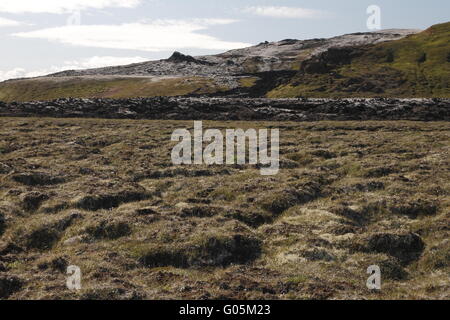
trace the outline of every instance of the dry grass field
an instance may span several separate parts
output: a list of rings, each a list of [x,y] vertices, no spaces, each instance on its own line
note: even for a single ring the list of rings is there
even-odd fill
[[[169,140],[174,129],[193,128],[193,121],[170,121],[21,118],[0,118],[0,299],[450,299],[450,128],[447,122],[319,122],[315,123],[271,122],[204,122],[204,128],[280,128],[281,169],[277,176],[262,176],[255,166],[172,166],[170,152],[175,143]],[[82,291],[69,291],[66,287],[66,268],[70,265],[80,266],[82,273]],[[367,267],[378,264],[382,271],[382,291],[371,292],[366,287]]]

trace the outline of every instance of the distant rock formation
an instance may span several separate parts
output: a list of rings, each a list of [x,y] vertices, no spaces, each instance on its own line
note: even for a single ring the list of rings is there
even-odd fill
[[[206,61],[203,61],[196,59],[193,57],[189,55],[185,55],[177,51],[175,51],[170,58],[167,59],[167,62],[178,63],[190,63],[208,65],[215,65],[212,63],[210,63]]]
[[[170,58],[167,59],[168,62],[178,63],[187,62],[197,63],[197,60],[191,56],[187,55],[185,55],[177,51],[175,51]]]

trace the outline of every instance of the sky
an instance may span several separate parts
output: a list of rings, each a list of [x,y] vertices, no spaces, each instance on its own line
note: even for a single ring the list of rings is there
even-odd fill
[[[368,28],[367,20],[380,22],[371,27],[386,29],[396,28],[425,29],[431,25],[450,21],[450,0],[339,0],[258,0],[74,0],[0,0],[0,81],[13,78],[37,76],[69,69],[81,69],[124,64],[166,58],[176,51],[191,55],[213,54],[257,44],[264,41],[278,41],[284,39],[306,39],[330,37],[348,33],[374,31]],[[379,10],[379,15],[373,11],[367,11],[375,5]]]

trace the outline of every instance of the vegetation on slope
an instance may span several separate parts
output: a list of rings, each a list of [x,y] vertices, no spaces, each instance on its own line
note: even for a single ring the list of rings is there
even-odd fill
[[[0,101],[10,102],[15,101],[50,100],[61,98],[116,98],[139,97],[172,96],[194,94],[202,94],[219,92],[227,89],[216,84],[213,80],[200,77],[168,78],[157,80],[146,78],[89,78],[91,79],[73,77],[64,79],[57,78],[53,79],[49,78],[33,79],[10,81],[0,83]]]
[[[371,97],[375,96],[416,97],[450,97],[449,83],[450,75],[450,22],[433,26],[421,33],[409,36],[403,39],[360,48],[351,48],[333,49],[303,63],[298,74],[289,83],[282,85],[268,93],[268,97],[296,97],[300,96],[313,97],[345,97],[358,96]]]

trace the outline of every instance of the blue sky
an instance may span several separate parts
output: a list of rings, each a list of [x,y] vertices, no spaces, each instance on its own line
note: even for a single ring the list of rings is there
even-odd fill
[[[368,31],[366,24],[368,17],[366,10],[372,4],[381,8],[381,25],[383,29],[400,28],[424,29],[434,24],[450,21],[450,1],[446,0],[369,0],[317,0],[313,1],[289,0],[229,0],[225,1],[209,0],[14,0],[0,0],[0,35],[1,41],[0,80],[26,76],[34,76],[67,69],[76,69],[129,63],[168,57],[174,50],[193,55],[217,53],[231,49],[256,44],[263,41],[276,41],[288,38],[304,39],[334,36],[353,32]]]

